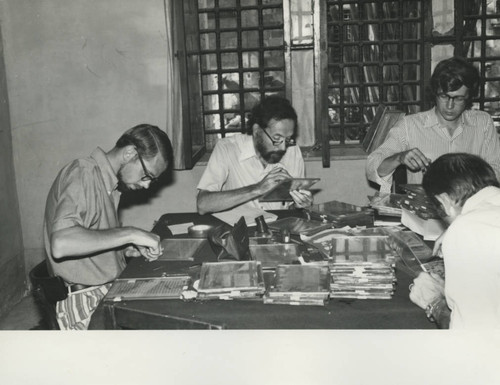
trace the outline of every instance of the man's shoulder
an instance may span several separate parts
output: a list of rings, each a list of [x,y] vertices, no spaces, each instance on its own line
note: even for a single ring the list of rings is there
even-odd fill
[[[238,134],[220,139],[215,146],[212,152],[212,155],[217,154],[217,157],[224,156],[222,157],[233,156],[239,156],[242,154],[248,154],[252,152],[253,148],[253,139],[251,135],[241,134]]]
[[[252,141],[252,136],[250,135],[238,133],[234,135],[223,138],[222,138],[217,142],[216,146],[223,147],[228,147],[239,146],[249,142],[250,141]]]
[[[76,181],[82,180],[85,175],[91,175],[96,171],[98,167],[97,163],[94,158],[88,157],[83,158],[79,158],[75,159],[67,164],[61,169],[60,174],[61,178],[66,179],[72,179]]]
[[[410,114],[405,115],[402,121],[417,123],[427,123],[431,121],[431,120],[435,118],[435,115],[434,108],[431,108],[431,109]]]
[[[489,123],[490,120],[492,120],[491,115],[487,112],[479,110],[473,109],[466,109],[463,114],[466,121],[467,122],[473,126],[475,126],[478,124],[482,124],[486,126],[486,123]]]

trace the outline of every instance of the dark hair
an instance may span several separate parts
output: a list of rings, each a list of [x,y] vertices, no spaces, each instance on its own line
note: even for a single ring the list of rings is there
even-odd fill
[[[116,142],[116,148],[122,148],[129,145],[134,145],[141,156],[146,159],[154,158],[159,152],[169,168],[172,164],[173,156],[172,144],[167,134],[156,126],[145,124],[141,124],[127,130]]]
[[[258,124],[263,130],[267,127],[270,120],[273,119],[280,121],[285,119],[289,119],[293,120],[296,133],[297,127],[297,114],[289,101],[281,96],[275,95],[271,95],[262,100],[260,103],[253,107],[247,125],[247,134],[251,136],[254,124]]]
[[[490,186],[500,187],[500,185],[493,169],[487,162],[480,157],[475,155],[464,153],[450,153],[441,156],[431,164],[424,175],[422,185],[427,194],[432,198],[442,193],[446,193],[462,207],[466,200],[479,191],[484,188]]]
[[[480,77],[478,69],[472,64],[463,58],[459,57],[453,57],[439,62],[435,68],[430,81],[432,93],[435,99],[439,91],[446,93],[455,91],[465,85],[469,90],[466,108],[470,108],[472,105],[472,98],[477,95],[479,87]]]

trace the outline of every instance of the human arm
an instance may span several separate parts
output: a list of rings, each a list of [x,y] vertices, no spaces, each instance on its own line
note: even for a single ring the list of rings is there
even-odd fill
[[[440,328],[448,328],[451,312],[447,305],[444,292],[444,280],[437,274],[421,272],[414,280],[412,285],[410,285],[410,300],[426,311],[426,313],[430,320],[437,323]]]
[[[53,232],[51,236],[51,253],[55,260],[60,260],[69,257],[85,257],[89,255],[121,247],[130,244],[135,245],[143,256],[150,260],[156,259],[161,253],[160,236],[134,227],[124,227],[101,230],[92,230],[79,226],[73,226]],[[132,254],[128,256],[136,256]]]
[[[382,161],[377,169],[377,172],[380,177],[384,177],[388,175],[393,173],[398,166],[403,165],[409,169],[414,172],[419,171],[425,171],[432,161],[424,155],[419,148],[416,147],[409,150],[399,152],[390,156],[386,158]]]
[[[388,194],[391,190],[394,171],[400,163],[399,153],[409,150],[408,125],[413,123],[409,123],[410,118],[404,117],[395,124],[390,130],[385,140],[381,145],[368,155],[366,166],[366,175],[367,179],[380,185],[380,192]],[[380,171],[383,175],[379,175],[379,168],[385,160],[386,162]]]
[[[270,172],[258,183],[236,189],[223,191],[216,191],[200,190],[197,197],[197,209],[200,214],[223,211],[255,199],[269,191],[281,181],[290,178],[290,176],[287,171],[282,168],[275,168]]]

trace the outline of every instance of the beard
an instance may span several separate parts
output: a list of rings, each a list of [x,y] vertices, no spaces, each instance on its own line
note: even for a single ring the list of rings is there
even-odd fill
[[[262,140],[262,137],[258,136],[256,138],[256,148],[261,157],[269,164],[275,164],[279,162],[283,157],[285,155],[286,151],[283,150],[267,151],[265,145]]]

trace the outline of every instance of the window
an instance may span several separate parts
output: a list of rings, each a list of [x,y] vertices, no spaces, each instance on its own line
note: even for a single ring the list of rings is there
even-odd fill
[[[201,83],[203,122],[207,150],[212,150],[219,139],[244,130],[247,114],[264,95],[275,94],[285,95],[285,69],[283,15],[282,1],[274,0],[198,0],[198,15],[200,47]]]
[[[325,145],[343,146],[353,144],[358,145],[362,140],[379,104],[384,104],[409,113],[417,112],[422,108],[423,70],[422,60],[424,47],[423,30],[422,1],[372,1],[328,0],[327,6],[328,78],[326,84],[328,88],[328,116],[329,136],[328,141],[324,140]]]
[[[484,80],[473,106],[489,112],[500,125],[500,0],[316,0],[173,0],[185,10],[177,14],[184,19],[183,32],[186,52],[183,75],[188,95],[182,100],[189,104],[188,113],[191,146],[211,150],[219,139],[245,130],[245,122],[252,107],[264,96],[277,93],[291,99],[299,115],[299,144],[310,146],[316,142],[321,144],[324,167],[330,167],[330,149],[359,147],[380,103],[410,114],[430,108],[433,102],[428,92],[429,79],[436,63],[453,55],[464,56],[477,66]]]

